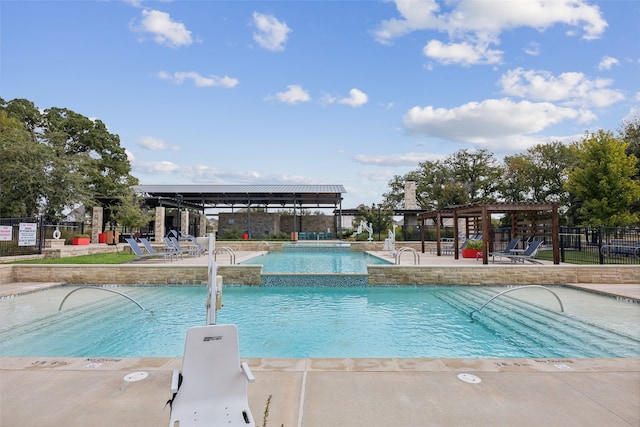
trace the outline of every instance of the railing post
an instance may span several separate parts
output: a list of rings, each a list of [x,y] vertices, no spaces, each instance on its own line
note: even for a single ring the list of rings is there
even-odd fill
[[[603,226],[601,225],[599,226],[598,235],[598,246],[599,264],[604,264],[604,255],[602,254],[603,236]]]

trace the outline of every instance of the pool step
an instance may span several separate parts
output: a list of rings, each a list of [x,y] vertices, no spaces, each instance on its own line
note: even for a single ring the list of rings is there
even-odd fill
[[[520,348],[538,355],[541,349],[552,352],[546,357],[553,357],[570,354],[576,354],[580,357],[602,357],[603,353],[612,357],[637,357],[640,341],[631,337],[561,312],[549,309],[507,295],[495,299],[480,312],[473,313],[475,320],[506,339],[517,343]],[[496,294],[494,290],[470,289],[462,294],[446,293],[439,294],[439,298],[468,313],[480,307],[490,298]]]

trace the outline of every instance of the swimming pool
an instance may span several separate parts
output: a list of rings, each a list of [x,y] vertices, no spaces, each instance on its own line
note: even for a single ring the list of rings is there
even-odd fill
[[[238,324],[241,357],[272,357],[276,358],[323,357],[355,358],[380,357],[416,358],[425,357],[459,358],[582,357],[640,357],[640,305],[565,288],[553,288],[563,300],[566,313],[559,313],[558,303],[549,293],[534,289],[518,290],[495,300],[470,320],[469,313],[505,287],[441,287],[432,286],[337,288],[270,288],[246,286],[224,287],[223,298],[224,306],[218,313],[218,323]],[[67,299],[62,310],[58,311],[61,300],[76,287],[66,286],[0,300],[0,316],[3,320],[0,336],[0,356],[175,357],[182,355],[186,330],[190,327],[204,324],[206,289],[200,286],[145,287],[114,287],[137,301],[146,308],[142,311],[132,302],[118,295],[91,289],[76,292]]]
[[[390,264],[391,262],[364,252],[352,252],[348,246],[323,247],[301,246],[292,248],[286,248],[281,252],[270,252],[242,262],[241,264],[263,265],[263,273],[327,273],[331,274],[338,273],[367,273],[367,264]]]

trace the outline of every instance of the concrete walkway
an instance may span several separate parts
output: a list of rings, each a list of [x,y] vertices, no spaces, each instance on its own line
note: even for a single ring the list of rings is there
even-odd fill
[[[640,425],[640,359],[248,359],[257,381],[249,386],[249,403],[257,425],[261,427],[267,402],[271,395],[267,426],[305,427],[476,426],[518,426],[611,427]],[[170,409],[164,405],[170,397],[171,369],[180,368],[180,359],[50,358],[0,358],[0,424],[4,427],[168,426]],[[127,382],[128,375],[139,373],[144,372],[149,375],[140,381]],[[463,378],[480,379],[479,383],[469,383],[458,378],[461,373]]]

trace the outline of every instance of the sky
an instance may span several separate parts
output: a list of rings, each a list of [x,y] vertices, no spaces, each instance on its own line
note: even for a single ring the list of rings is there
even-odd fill
[[[600,129],[617,132],[624,121],[640,116],[640,1],[540,0],[416,0],[226,1],[208,0],[176,1],[117,0],[0,0],[0,95],[5,101],[24,97],[41,109],[61,107],[105,123],[111,133],[117,134],[130,159],[134,176],[143,184],[328,184],[345,186],[343,209],[380,203],[391,179],[417,169],[421,161],[442,159],[461,149],[491,151],[499,161],[541,143],[556,141],[570,143]]]

